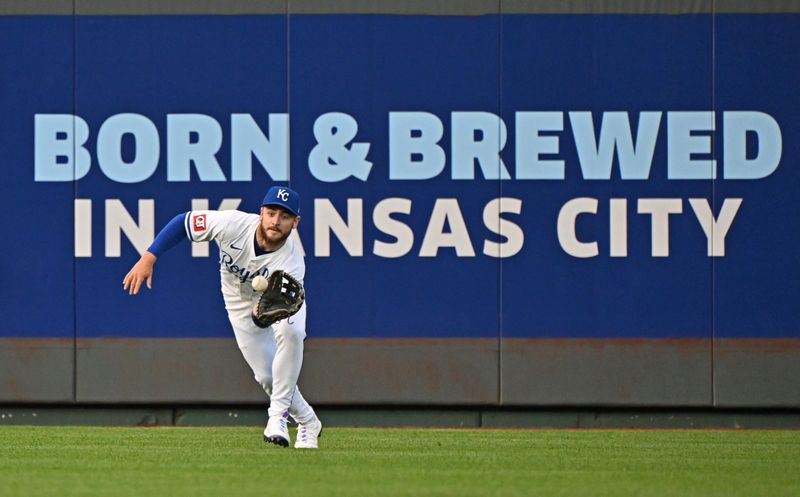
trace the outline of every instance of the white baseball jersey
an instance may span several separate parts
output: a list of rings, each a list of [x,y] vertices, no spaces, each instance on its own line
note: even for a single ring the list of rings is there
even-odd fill
[[[193,242],[214,241],[218,244],[220,252],[220,265],[221,289],[228,314],[249,320],[252,307],[261,294],[252,289],[252,279],[259,274],[266,277],[275,270],[283,270],[296,278],[302,285],[305,273],[305,265],[302,253],[293,236],[289,236],[283,246],[276,251],[256,256],[255,247],[255,234],[260,222],[259,215],[235,210],[218,211],[208,210],[200,210],[187,212],[184,222],[187,235]]]

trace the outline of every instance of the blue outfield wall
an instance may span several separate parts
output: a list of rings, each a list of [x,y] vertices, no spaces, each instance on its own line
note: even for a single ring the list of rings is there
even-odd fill
[[[796,257],[800,150],[800,51],[800,16],[792,14],[392,16],[340,15],[0,16],[0,147],[6,177],[2,184],[10,249],[0,265],[4,322],[0,338],[218,338],[231,336],[219,292],[218,250],[182,244],[158,260],[153,289],[131,298],[121,288],[122,278],[158,230],[177,213],[206,206],[255,211],[270,184],[289,184],[302,194],[299,235],[306,253],[310,337],[325,339],[375,338],[652,339],[800,339],[800,263]]]

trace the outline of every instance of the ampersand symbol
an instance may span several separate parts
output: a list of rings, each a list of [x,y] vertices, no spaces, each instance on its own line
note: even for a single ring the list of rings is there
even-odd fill
[[[318,117],[314,124],[313,132],[318,144],[311,151],[308,161],[310,171],[318,180],[328,182],[337,182],[353,176],[361,180],[366,181],[372,166],[372,162],[365,160],[371,144],[356,141],[347,147],[348,143],[355,138],[358,130],[357,121],[350,115],[343,113],[327,113]]]

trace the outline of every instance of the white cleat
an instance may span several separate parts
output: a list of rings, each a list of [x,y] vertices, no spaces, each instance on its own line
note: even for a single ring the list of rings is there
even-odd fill
[[[291,441],[287,425],[288,415],[288,411],[282,413],[284,414],[269,417],[268,423],[264,431],[264,441],[270,443],[283,447],[288,447]]]
[[[297,436],[294,447],[299,449],[304,448],[309,448],[314,449],[318,448],[318,439],[321,435],[322,429],[322,423],[316,416],[313,420],[305,424],[301,423],[298,424]]]

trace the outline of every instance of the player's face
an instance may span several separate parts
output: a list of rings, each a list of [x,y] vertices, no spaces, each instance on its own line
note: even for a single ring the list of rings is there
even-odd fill
[[[262,232],[266,241],[272,245],[282,244],[290,234],[292,229],[296,227],[300,219],[300,216],[295,216],[288,211],[278,207],[266,206],[261,208],[261,222]]]

